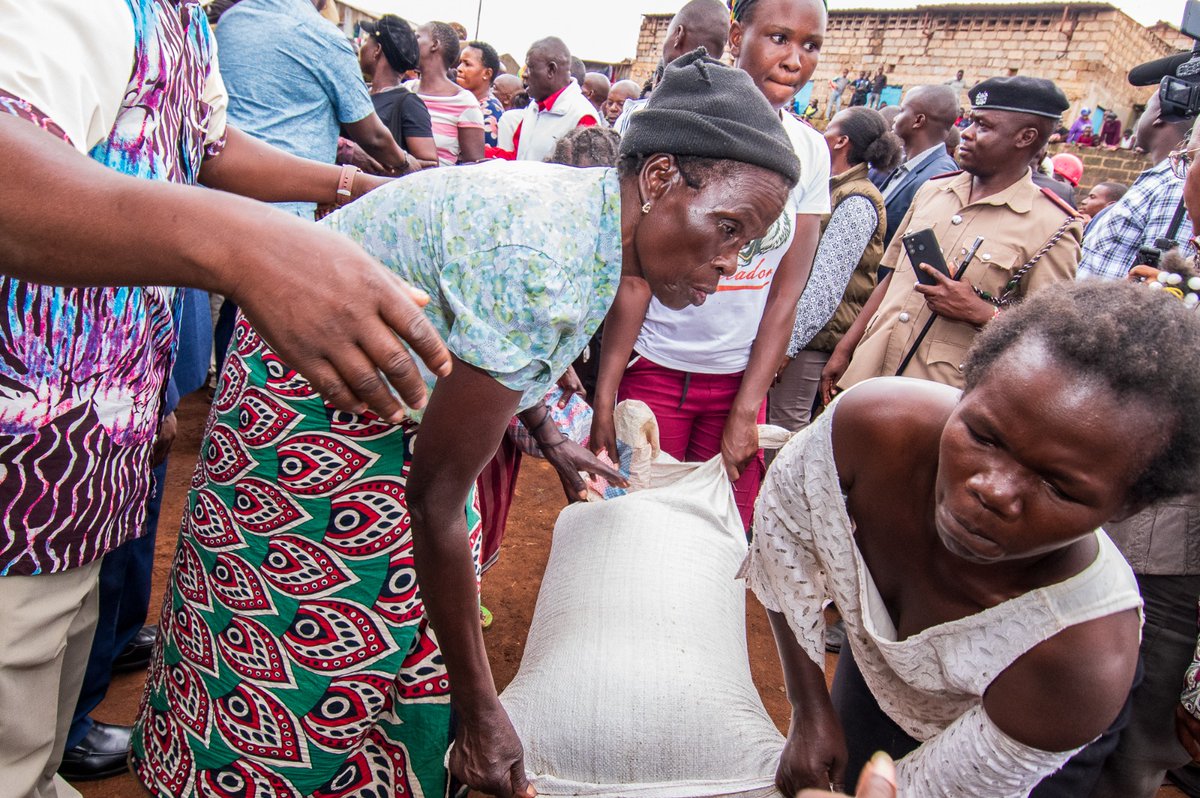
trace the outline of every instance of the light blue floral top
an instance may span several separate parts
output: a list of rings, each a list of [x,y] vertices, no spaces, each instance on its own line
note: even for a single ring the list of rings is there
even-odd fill
[[[542,163],[495,161],[484,165],[429,170],[392,182],[325,219],[323,223],[350,238],[408,282],[428,292],[432,298],[425,311],[453,353],[463,361],[486,372],[510,390],[522,392],[521,410],[534,406],[583,349],[613,302],[621,270],[620,189],[615,169],[579,169]],[[428,386],[433,388],[433,374],[422,368]]]

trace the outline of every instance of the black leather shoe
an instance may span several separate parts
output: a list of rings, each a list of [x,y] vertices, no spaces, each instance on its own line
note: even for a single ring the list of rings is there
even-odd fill
[[[143,626],[120,654],[113,660],[112,673],[121,673],[145,669],[149,663],[158,634],[158,625]]]
[[[843,620],[840,619],[827,626],[825,634],[825,648],[828,653],[839,654],[845,642],[846,638],[846,633]]]
[[[80,744],[65,751],[57,773],[69,781],[86,781],[106,778],[122,774],[127,770],[126,762],[130,747],[132,727],[108,724],[94,721],[91,729]]]

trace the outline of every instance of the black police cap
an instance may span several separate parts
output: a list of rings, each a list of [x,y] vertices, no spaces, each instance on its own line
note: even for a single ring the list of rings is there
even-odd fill
[[[1051,80],[1022,76],[990,78],[981,82],[968,91],[968,96],[975,110],[997,110],[1024,113],[1056,119],[1071,106],[1065,95]]]

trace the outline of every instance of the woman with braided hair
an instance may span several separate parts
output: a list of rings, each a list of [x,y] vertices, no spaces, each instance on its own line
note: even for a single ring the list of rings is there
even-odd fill
[[[617,400],[636,399],[646,402],[657,415],[662,450],[683,461],[703,461],[721,453],[733,485],[738,507],[747,529],[764,470],[756,424],[765,420],[765,397],[784,355],[816,250],[822,217],[829,212],[829,150],[818,132],[786,111],[797,91],[807,83],[815,70],[826,27],[826,12],[821,0],[735,0],[728,44],[736,66],[746,72],[781,120],[803,169],[785,211],[765,235],[742,250],[735,274],[722,279],[715,296],[703,306],[672,314],[652,299],[644,283],[623,280],[616,302],[606,321],[590,446],[595,450],[615,451],[613,413]]]

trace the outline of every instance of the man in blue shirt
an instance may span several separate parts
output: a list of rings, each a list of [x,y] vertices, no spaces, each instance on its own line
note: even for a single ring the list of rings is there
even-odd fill
[[[408,159],[375,113],[354,50],[344,35],[318,12],[327,0],[242,0],[221,16],[216,32],[222,77],[229,95],[228,116],[231,124],[252,136],[292,154],[325,163],[335,163],[339,132],[344,128],[345,134],[379,162],[401,174],[409,170]],[[280,207],[304,218],[312,218],[316,205],[305,203],[280,203]]]
[[[328,0],[241,0],[220,16],[216,34],[220,58],[220,71],[229,95],[228,117],[232,125],[258,139],[294,155],[326,163],[335,164],[339,134],[343,129],[346,135],[383,166],[402,174],[422,168],[404,152],[375,112],[354,49],[344,35],[319,13]],[[218,372],[232,334],[238,307],[227,299],[221,306],[214,335]],[[315,203],[276,203],[280,209],[311,221],[315,216]]]

